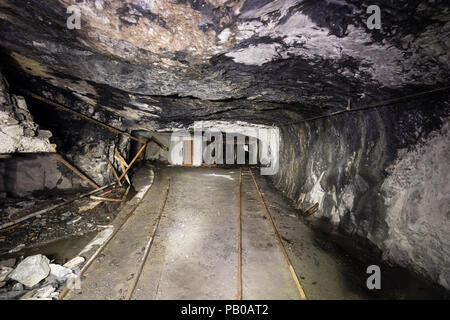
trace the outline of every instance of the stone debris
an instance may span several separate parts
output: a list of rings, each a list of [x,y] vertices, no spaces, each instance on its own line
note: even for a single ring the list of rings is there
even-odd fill
[[[66,225],[70,225],[75,224],[80,220],[81,220],[82,217],[77,217],[73,219],[66,223],[68,224]]]
[[[16,299],[22,296],[23,294],[23,292],[19,291],[8,291],[10,292],[0,293],[0,300],[11,300]]]
[[[52,300],[52,296],[50,296],[54,293],[55,289],[53,286],[49,285],[42,288],[30,291],[20,298],[20,300]]]
[[[85,258],[83,257],[77,256],[63,265],[64,267],[72,269],[77,267],[79,266],[85,262]]]
[[[13,272],[9,276],[10,278],[19,282],[28,287],[33,287],[48,276],[50,272],[49,260],[44,256],[39,254],[37,255],[28,257],[19,264]]]
[[[68,277],[71,273],[72,275],[72,270],[66,267],[58,265],[59,264],[50,264],[50,276],[53,276],[56,280],[60,281],[63,280],[67,280]]]
[[[0,261],[0,267],[10,267],[10,268],[14,267],[16,263],[16,259],[15,258],[12,258],[8,259]]]
[[[17,259],[7,259],[0,262],[9,266],[0,265],[0,300],[11,300],[15,299],[26,300],[57,300],[59,296],[59,292],[68,284],[76,280],[78,276],[69,267],[49,262],[48,258],[40,254],[28,257],[22,261],[14,268]],[[75,268],[84,262],[86,258],[80,257],[76,257],[65,264],[71,267]]]
[[[12,290],[13,291],[23,291],[24,289],[23,285],[21,283],[17,283],[13,285]]]
[[[73,214],[69,211],[62,213],[61,216],[63,218],[68,218]]]
[[[9,253],[13,253],[18,252],[24,248],[25,246],[25,244],[21,244],[12,249],[7,252]]]
[[[0,282],[1,282],[5,281],[10,274],[13,270],[12,268],[8,267],[0,267]]]
[[[52,286],[50,285],[43,288],[37,290],[37,297],[42,298],[46,298],[50,297],[50,296],[55,290],[56,289]]]
[[[59,294],[61,293],[57,292],[54,292],[52,293],[51,293],[50,297],[54,299],[58,299],[59,298]]]
[[[49,139],[52,135],[50,131],[40,130],[38,125],[34,121],[28,109],[25,99],[20,96],[16,96],[9,93],[8,85],[1,74],[0,77],[0,139],[2,142],[0,145],[0,153],[22,153],[45,152],[54,152],[55,146],[50,143]]]

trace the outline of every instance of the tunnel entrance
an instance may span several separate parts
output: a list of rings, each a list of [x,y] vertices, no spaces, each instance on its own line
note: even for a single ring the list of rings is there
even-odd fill
[[[256,165],[271,168],[275,170],[278,165],[278,156],[280,139],[278,128],[251,124],[218,123],[200,122],[187,129],[180,130],[176,129],[161,132],[141,131],[133,131],[133,135],[140,139],[149,141],[143,159],[154,160],[173,165],[190,167],[211,166],[227,166]],[[138,152],[142,145],[138,142],[132,142],[130,158]]]
[[[132,135],[141,140],[148,141],[147,148],[140,159],[155,160],[167,164],[191,167],[210,166],[220,167],[227,166],[255,165],[260,166],[271,166],[278,161],[279,135],[276,129],[261,126],[256,128],[249,125],[234,126],[229,123],[220,128],[213,131],[208,128],[201,130],[179,130],[160,132],[142,131],[133,131]],[[132,140],[129,159],[132,159],[139,151],[143,144]]]

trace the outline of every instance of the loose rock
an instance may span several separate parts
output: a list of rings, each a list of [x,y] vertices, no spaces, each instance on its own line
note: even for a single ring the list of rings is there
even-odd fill
[[[53,286],[49,285],[50,286],[47,286],[37,290],[37,297],[40,298],[49,298],[51,294],[55,291],[55,288]]]
[[[51,296],[55,289],[53,286],[49,285],[42,288],[30,291],[20,298],[20,300],[52,300]]]
[[[16,299],[21,296],[23,295],[23,291],[11,291],[9,292],[8,292],[0,294],[0,300],[11,300]]]
[[[16,259],[14,258],[9,259],[0,261],[0,267],[10,267],[10,268],[14,267],[16,263]]]
[[[12,291],[23,291],[24,289],[23,285],[21,283],[17,283],[12,287]]]
[[[13,270],[12,268],[8,267],[0,267],[0,282],[5,281],[10,274]]]
[[[85,258],[83,257],[77,256],[63,265],[64,267],[69,268],[71,269],[79,266],[85,262]]]
[[[9,276],[10,278],[19,282],[28,287],[33,287],[48,276],[50,272],[49,260],[44,256],[39,254],[39,255],[32,256],[28,257],[20,263],[17,267]]]
[[[68,276],[68,275],[72,274],[72,270],[66,267],[58,265],[59,264],[50,264],[50,270],[51,268],[50,275],[51,276],[55,277],[58,281],[66,280]]]

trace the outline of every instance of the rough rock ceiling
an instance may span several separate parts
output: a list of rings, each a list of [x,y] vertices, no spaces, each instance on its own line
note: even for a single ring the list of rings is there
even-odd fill
[[[121,116],[133,123],[179,121],[218,118],[262,119],[266,122],[275,121],[278,109],[291,110],[305,116],[344,107],[349,98],[355,105],[424,88],[448,84],[450,79],[450,14],[448,1],[388,0],[355,1],[325,0],[98,0],[0,0],[0,47],[9,75],[20,80],[21,85],[41,94],[60,91]],[[381,8],[382,30],[369,30],[366,25],[367,7],[373,3]],[[78,5],[82,15],[80,31],[66,28],[67,9],[71,5]]]

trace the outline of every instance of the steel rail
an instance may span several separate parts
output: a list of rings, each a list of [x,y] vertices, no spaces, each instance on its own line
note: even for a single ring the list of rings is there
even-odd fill
[[[242,300],[242,168],[240,169],[239,190],[239,201],[238,222],[238,287],[237,300]]]
[[[264,208],[266,212],[267,217],[273,228],[274,233],[278,241],[281,250],[284,256],[289,268],[289,270],[295,283],[300,295],[302,300],[307,300],[307,297],[297,275],[289,257],[283,243],[275,224],[271,214],[266,204],[260,189],[252,172],[251,168],[249,168],[249,171],[254,183],[259,196],[260,201]]]
[[[130,300],[135,290],[150,252],[153,242],[156,233],[160,223],[162,215],[164,211],[167,201],[170,189],[170,177],[168,180],[168,185],[166,189],[164,201],[163,202],[158,215],[157,220],[152,232],[151,236],[148,241],[146,245],[142,261],[130,287],[127,292],[126,297],[125,295],[125,300]]]
[[[82,269],[79,276],[81,277],[85,273],[95,260],[103,251],[106,247],[115,237],[118,233],[123,227],[134,213],[137,208],[142,202],[153,187],[154,183],[153,183],[143,195],[140,201],[135,205],[133,207],[127,215],[123,219],[119,224],[117,228],[115,228],[111,235],[101,246],[89,259],[85,264]],[[63,300],[68,293],[72,291],[70,286],[66,285],[59,295],[58,300]],[[117,183],[118,182],[114,182],[113,185]],[[128,187],[127,193],[129,189]]]

